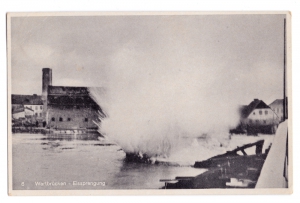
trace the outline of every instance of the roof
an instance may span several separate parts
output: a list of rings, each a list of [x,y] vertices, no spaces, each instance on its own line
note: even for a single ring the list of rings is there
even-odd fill
[[[27,109],[31,111],[35,111],[31,109],[32,108],[26,107],[24,108]]]
[[[68,106],[72,108],[75,106],[80,107],[87,107],[92,108],[103,113],[101,108],[97,103],[90,93],[90,89],[94,89],[93,88],[101,90],[101,92],[104,92],[104,88],[100,87],[82,87],[62,86],[48,86],[48,97],[47,99],[48,105],[55,107],[63,106],[68,109]]]
[[[29,105],[43,105],[43,103],[41,97],[41,96],[35,94],[33,95],[18,95],[12,94],[11,97],[12,104],[16,104]]]
[[[247,118],[255,108],[256,109],[270,108],[269,106],[265,104],[262,100],[254,99],[249,105],[245,105],[241,106],[239,110],[240,112],[241,117],[243,118]]]
[[[12,114],[21,113],[19,112],[24,112],[24,108],[15,108],[17,109],[13,109]]]
[[[274,100],[270,105],[269,103],[269,106],[276,105],[283,105],[283,99],[278,99]]]
[[[89,95],[89,92],[88,87],[80,87],[62,86],[48,86],[48,95],[79,95],[77,96]]]

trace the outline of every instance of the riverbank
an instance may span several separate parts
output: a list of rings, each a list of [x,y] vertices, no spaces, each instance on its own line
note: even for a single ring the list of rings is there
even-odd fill
[[[71,135],[80,134],[97,133],[100,135],[97,130],[98,129],[51,129],[40,127],[29,127],[21,126],[19,127],[12,127],[12,133],[17,133],[42,134],[66,134]]]

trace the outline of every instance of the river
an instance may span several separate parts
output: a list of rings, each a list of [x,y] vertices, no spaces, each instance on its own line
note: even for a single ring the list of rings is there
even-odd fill
[[[172,155],[166,159],[158,159],[160,162],[169,164],[157,164],[129,163],[125,161],[125,153],[120,147],[100,137],[96,134],[80,135],[63,135],[23,134],[16,133],[12,135],[12,177],[14,190],[77,190],[92,189],[96,190],[103,189],[158,189],[164,187],[164,182],[160,182],[160,179],[173,179],[177,176],[194,176],[202,173],[206,170],[190,167],[197,161],[201,161],[248,143],[263,139],[265,139],[264,150],[268,147],[273,140],[274,135],[244,136],[233,136],[228,140],[221,144],[214,139],[192,139],[189,143],[188,147],[178,150]],[[255,153],[255,148],[247,150],[247,154]]]
[[[13,190],[75,190],[92,189],[96,190],[103,189],[158,189],[164,186],[164,183],[159,181],[161,179],[173,179],[177,176],[195,176],[205,171],[187,166],[177,166],[150,164],[134,163],[124,162],[125,154],[118,146],[112,144],[103,139],[99,139],[98,135],[71,135],[62,137],[57,135],[27,134],[12,134],[12,163],[13,185]]]

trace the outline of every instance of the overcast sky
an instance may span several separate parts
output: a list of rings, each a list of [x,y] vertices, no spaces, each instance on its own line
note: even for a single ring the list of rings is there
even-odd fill
[[[211,82],[205,83],[207,92],[214,91],[214,94],[229,95],[235,97],[240,104],[248,104],[255,98],[263,99],[267,104],[283,96],[283,23],[284,15],[201,15],[197,16],[120,16],[44,17],[14,17],[11,22],[12,44],[12,94],[41,94],[42,88],[42,67],[52,68],[53,74],[53,85],[80,86],[108,86],[122,78],[138,86],[140,81],[136,79],[139,75],[144,79],[143,75],[148,74],[147,79],[152,78],[154,83],[157,77],[173,75],[174,83],[182,77],[186,80],[195,72],[189,70],[203,70],[199,77],[199,81],[209,80]],[[176,74],[182,70],[186,74]]]

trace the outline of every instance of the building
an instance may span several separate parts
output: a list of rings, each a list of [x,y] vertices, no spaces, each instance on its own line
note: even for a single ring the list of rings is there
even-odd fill
[[[261,100],[257,99],[254,99],[249,105],[241,106],[239,110],[240,114],[240,122],[239,126],[235,129],[242,132],[246,132],[248,134],[258,134],[256,133],[274,134],[276,131],[277,127],[279,123],[279,118],[267,104]]]
[[[47,105],[47,109],[46,116],[47,126],[52,129],[69,130],[97,130],[98,126],[93,122],[99,122],[99,112],[101,112],[101,108],[99,106],[89,95],[89,89],[86,87],[74,87],[52,86],[48,86]]]
[[[41,97],[41,96],[35,94],[31,95],[20,95],[12,94],[12,114],[14,111],[15,113],[17,109],[23,109],[24,113],[24,116],[22,117],[25,117],[25,115],[34,117],[35,119],[41,122],[44,120],[43,113],[43,103]]]
[[[52,70],[49,68],[43,68],[43,91],[42,95],[43,105],[43,113],[45,117],[46,123],[47,128],[62,132],[70,131],[73,132],[80,132],[95,131],[98,129],[98,125],[94,122],[100,123],[99,116],[105,117],[100,107],[90,96],[90,92],[88,87],[55,86],[52,86]]]
[[[270,104],[269,105],[270,107],[275,113],[279,118],[279,119],[281,123],[284,119],[283,110],[283,99],[277,99]]]
[[[36,125],[35,126],[39,124],[39,122],[37,122],[36,118],[33,113],[33,110],[30,109],[26,107],[25,109],[24,106],[18,106],[18,108],[14,108],[12,111],[12,120],[13,124],[12,125],[16,127],[17,126],[27,126],[25,127],[32,126]]]
[[[34,110],[30,109],[32,108],[26,107],[24,108],[25,114],[25,116],[32,117],[34,117],[35,113],[34,114]]]
[[[33,114],[34,115],[39,119],[43,120],[44,116],[43,118],[43,105],[42,103],[40,104],[33,105],[27,104],[29,105],[24,105],[25,109],[29,109],[32,110]]]
[[[97,131],[98,129],[99,117],[103,117],[105,116],[100,106],[90,97],[90,88],[86,87],[56,86],[52,86],[52,70],[49,68],[42,68],[42,95],[20,95],[12,94],[12,117],[14,123],[20,123],[23,125],[25,121],[40,127],[42,126],[54,131],[63,133],[67,131],[84,133],[90,131]]]
[[[25,118],[25,113],[24,108],[15,108],[12,112],[12,118],[15,119]]]

